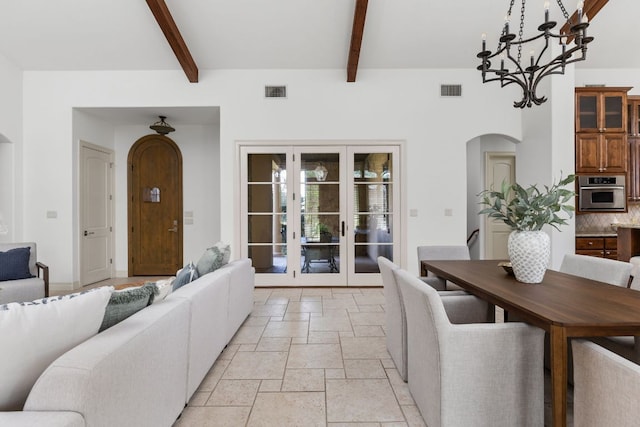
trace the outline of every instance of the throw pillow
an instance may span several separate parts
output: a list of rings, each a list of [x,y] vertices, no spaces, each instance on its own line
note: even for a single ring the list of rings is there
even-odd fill
[[[176,277],[172,277],[172,278],[160,280],[155,282],[155,285],[158,289],[158,293],[155,297],[153,301],[154,304],[161,301],[165,299],[166,297],[172,290],[173,281]]]
[[[230,245],[218,241],[214,246],[207,249],[206,250],[200,259],[197,264],[197,269],[200,276],[202,276],[208,273],[216,270],[229,262],[231,249],[230,251]]]
[[[176,273],[176,277],[173,283],[172,291],[175,291],[181,287],[200,277],[196,268],[192,261]]]
[[[5,252],[0,252],[0,281],[16,280],[30,278],[34,277],[29,270],[30,247],[23,247],[21,248],[17,248],[11,249]]]
[[[103,320],[99,330],[100,332],[120,322],[151,304],[155,295],[159,292],[154,283],[149,282],[142,286],[133,288],[128,288],[121,291],[116,291],[112,293],[104,313]]]
[[[0,347],[3,351],[0,366],[0,411],[21,411],[30,390],[43,371],[56,359],[69,350],[96,334],[99,328],[107,302],[113,290],[112,286],[94,289],[65,296],[52,297],[28,302],[0,305]]]

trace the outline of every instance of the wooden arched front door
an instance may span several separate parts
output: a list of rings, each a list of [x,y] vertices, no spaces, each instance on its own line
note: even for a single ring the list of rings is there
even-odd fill
[[[177,145],[170,138],[160,135],[148,135],[139,139],[130,149],[128,157],[128,238],[129,261],[128,266],[130,276],[149,275],[175,275],[176,271],[182,267],[183,247],[182,211],[183,207],[182,184],[182,155]]]

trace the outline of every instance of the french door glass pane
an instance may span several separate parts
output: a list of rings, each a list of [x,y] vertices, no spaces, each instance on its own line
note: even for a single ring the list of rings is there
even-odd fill
[[[340,221],[340,157],[338,153],[301,153],[300,180],[300,229],[301,255],[300,266],[302,274],[315,273],[336,273],[340,272],[339,248],[342,225]]]
[[[285,273],[287,260],[286,240],[287,232],[286,226],[287,222],[286,212],[287,194],[286,169],[286,154],[248,154],[248,210],[247,221],[249,254],[257,273]]]
[[[393,165],[391,153],[355,153],[354,158],[353,183],[354,229],[354,273],[378,273],[377,256],[384,256],[393,261],[393,226],[392,221],[394,208],[393,203]]]

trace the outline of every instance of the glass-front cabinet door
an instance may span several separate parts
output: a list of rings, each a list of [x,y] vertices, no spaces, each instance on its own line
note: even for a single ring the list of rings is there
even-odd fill
[[[283,286],[380,286],[381,282],[376,257],[384,256],[398,263],[399,210],[398,171],[399,151],[397,146],[330,146],[250,146],[241,148],[241,211],[241,233],[242,255],[251,258],[256,272],[256,284]]]

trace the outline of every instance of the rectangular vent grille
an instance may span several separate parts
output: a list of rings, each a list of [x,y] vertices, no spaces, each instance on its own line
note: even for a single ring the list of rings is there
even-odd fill
[[[450,85],[442,84],[440,87],[440,96],[443,97],[461,97],[462,95],[462,87],[460,84]]]
[[[585,87],[606,87],[606,85],[604,84],[586,84]]]
[[[286,86],[265,86],[265,98],[285,98],[287,97],[286,90]]]

